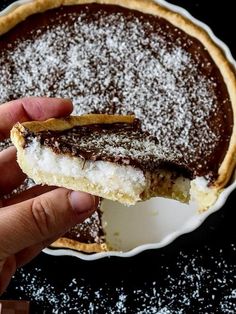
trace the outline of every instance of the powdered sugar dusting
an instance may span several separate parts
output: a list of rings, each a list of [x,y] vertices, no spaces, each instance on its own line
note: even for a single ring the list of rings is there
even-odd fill
[[[0,58],[0,73],[1,77],[0,90],[0,101],[3,102],[13,97],[37,95],[68,97],[72,99],[75,106],[74,113],[79,114],[91,112],[101,112],[127,114],[132,112],[142,121],[144,130],[155,136],[160,143],[161,151],[166,157],[170,153],[177,158],[181,155],[187,163],[194,162],[197,158],[199,169],[206,166],[207,157],[213,153],[219,143],[220,130],[218,126],[212,128],[209,118],[217,115],[219,108],[216,90],[215,78],[202,74],[213,65],[197,52],[193,55],[189,53],[185,46],[191,47],[192,41],[176,28],[176,39],[171,34],[166,35],[161,23],[158,27],[158,19],[154,22],[137,15],[130,13],[126,15],[118,11],[104,14],[101,10],[90,12],[89,7],[85,7],[80,13],[64,13],[62,25],[55,25],[34,32],[34,40],[17,41],[15,49],[3,54]],[[89,18],[89,14],[94,17]]]

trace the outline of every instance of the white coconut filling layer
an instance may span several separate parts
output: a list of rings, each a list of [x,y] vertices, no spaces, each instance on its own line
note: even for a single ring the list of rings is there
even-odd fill
[[[220,192],[219,190],[212,187],[209,187],[209,182],[206,178],[202,177],[196,177],[195,179],[191,181],[191,187],[190,191],[191,199],[197,202],[200,211],[203,211],[207,209],[213,205],[216,201],[218,197]]]
[[[72,177],[76,179],[86,179],[92,184],[101,186],[105,193],[108,193],[114,191],[135,196],[140,195],[146,187],[146,180],[142,170],[129,166],[117,165],[113,163],[104,161],[84,161],[82,158],[65,155],[59,155],[55,153],[49,148],[41,146],[38,140],[34,139],[32,143],[25,150],[26,163],[30,164],[36,177],[38,171],[42,171],[52,175],[55,174],[67,177]]]
[[[38,140],[34,139],[30,145],[24,149],[24,156],[26,164],[30,165],[30,176],[34,179],[36,183],[41,183],[37,176],[41,172],[47,175],[47,182],[43,178],[42,182],[53,185],[58,184],[58,176],[76,179],[82,182],[87,181],[90,186],[99,186],[105,197],[111,193],[121,195],[129,195],[135,202],[141,199],[141,196],[145,198],[145,192],[149,198],[158,195],[162,196],[173,197],[182,201],[187,201],[190,191],[191,199],[196,200],[199,205],[200,209],[205,209],[214,204],[217,198],[218,194],[216,190],[208,186],[208,181],[202,177],[198,177],[191,181],[191,188],[189,180],[180,176],[173,181],[171,178],[171,172],[161,170],[154,173],[145,173],[141,170],[128,165],[119,165],[111,162],[103,161],[84,161],[82,158],[56,154],[49,148],[42,146]]]
[[[192,181],[192,185],[194,185],[198,191],[209,193],[211,189],[208,187],[209,183],[209,181],[204,177],[197,177],[193,180]]]

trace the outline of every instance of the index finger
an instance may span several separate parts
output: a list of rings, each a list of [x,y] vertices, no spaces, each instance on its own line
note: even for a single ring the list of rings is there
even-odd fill
[[[0,140],[7,138],[11,129],[15,123],[33,120],[45,120],[49,118],[56,117],[62,117],[68,115],[72,112],[73,107],[71,101],[68,99],[53,98],[41,97],[31,97],[27,98],[24,98],[11,101],[0,106]]]

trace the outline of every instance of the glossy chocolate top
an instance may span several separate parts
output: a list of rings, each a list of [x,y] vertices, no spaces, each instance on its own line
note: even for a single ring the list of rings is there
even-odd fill
[[[148,133],[157,140],[159,153],[167,162],[174,163],[189,169],[194,176],[204,176],[217,177],[217,171],[227,149],[232,130],[232,110],[227,89],[220,72],[208,53],[201,43],[161,18],[115,6],[93,4],[63,7],[30,17],[0,39],[0,73],[1,77],[0,88],[1,103],[14,98],[30,95],[68,97],[72,99],[75,105],[75,113],[112,113],[125,114],[134,113],[141,121],[143,131]]]

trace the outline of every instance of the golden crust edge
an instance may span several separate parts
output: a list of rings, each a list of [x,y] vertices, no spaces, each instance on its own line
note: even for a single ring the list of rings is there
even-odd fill
[[[60,237],[50,245],[50,247],[55,248],[61,248],[72,249],[77,251],[81,251],[87,253],[93,253],[106,252],[108,251],[108,247],[106,243],[100,243],[102,244],[97,243],[93,243],[89,244],[81,242],[65,237]]]
[[[76,116],[71,115],[65,118],[52,118],[45,121],[37,121],[25,122],[21,124],[28,129],[33,132],[38,132],[46,130],[58,131],[62,131],[68,129],[78,126],[96,124],[102,124],[125,123],[133,123],[135,118],[133,115],[116,115],[96,114],[84,114],[86,115]]]
[[[187,18],[158,4],[151,0],[100,0],[35,0],[34,2],[25,4],[17,8],[4,16],[0,17],[0,35],[8,31],[16,25],[31,15],[64,5],[83,4],[90,3],[111,4],[118,5],[143,12],[163,17],[177,27],[181,29],[191,36],[197,38],[207,49],[212,58],[219,68],[227,87],[232,105],[234,123],[233,130],[228,150],[218,172],[218,177],[214,184],[214,188],[219,189],[223,188],[229,180],[236,165],[236,79],[235,68],[227,59],[224,52],[211,38],[207,31],[206,31]]]

